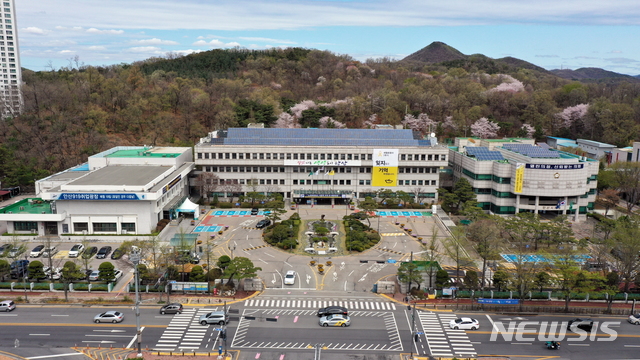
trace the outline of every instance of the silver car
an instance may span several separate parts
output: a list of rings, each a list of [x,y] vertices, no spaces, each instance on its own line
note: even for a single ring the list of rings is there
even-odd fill
[[[334,314],[332,315],[324,316],[319,319],[319,325],[325,327],[332,326],[336,326],[345,327],[350,326],[350,317],[345,315],[338,314]]]
[[[109,311],[99,314],[94,317],[94,322],[97,323],[107,322],[116,323],[122,322],[124,318],[124,316],[121,312],[115,311]]]
[[[213,311],[215,312],[210,312],[201,316],[199,319],[199,323],[202,325],[213,324],[224,325],[229,322],[228,321],[228,316],[222,311]]]

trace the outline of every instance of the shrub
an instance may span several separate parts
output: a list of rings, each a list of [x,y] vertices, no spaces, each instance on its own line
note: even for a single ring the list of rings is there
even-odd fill
[[[233,204],[229,202],[220,202],[219,204],[218,202],[218,207],[222,209],[229,209],[233,207]]]

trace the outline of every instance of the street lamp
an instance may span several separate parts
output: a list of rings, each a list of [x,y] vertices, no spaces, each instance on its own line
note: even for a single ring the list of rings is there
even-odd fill
[[[138,352],[137,356],[142,358],[141,345],[141,336],[140,315],[140,311],[139,307],[140,303],[139,290],[139,273],[138,266],[140,262],[140,250],[137,246],[132,246],[132,252],[130,256],[130,259],[134,265],[135,295],[135,305],[136,327],[136,332],[137,348]]]
[[[230,244],[227,246],[230,251],[231,255],[231,259],[233,259],[234,258],[233,253],[233,252],[236,248],[236,247],[235,243],[232,247]]]
[[[25,302],[29,303],[28,298],[26,284],[28,280],[28,273],[27,269],[24,269],[23,276],[23,285],[25,298]],[[25,265],[28,258],[27,254],[25,252]],[[15,267],[18,268],[18,266]],[[22,269],[21,266],[20,269]]]

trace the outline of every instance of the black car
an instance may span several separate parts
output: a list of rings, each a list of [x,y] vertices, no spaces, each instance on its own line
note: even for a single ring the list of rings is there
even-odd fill
[[[96,255],[96,259],[103,259],[111,253],[112,249],[112,247],[110,246],[104,246],[100,248]]]
[[[178,303],[173,303],[162,306],[159,312],[164,315],[165,314],[181,314],[183,310],[183,305]]]
[[[269,226],[271,224],[271,220],[267,219],[262,219],[264,220],[260,220],[256,225],[256,228],[260,229]]]
[[[580,329],[584,331],[591,332],[591,331],[593,327],[593,321],[590,319],[583,319],[577,318],[579,319],[570,320],[568,323],[567,329],[575,332],[576,328]]]
[[[329,307],[321,308],[319,309],[317,315],[319,317],[336,314],[347,315],[348,315],[348,311],[345,307],[337,306],[327,306]]]
[[[82,255],[82,258],[87,259],[91,258],[92,256],[96,254],[98,250],[97,247],[93,246],[91,246],[85,250]]]
[[[259,213],[259,209],[257,208],[252,208],[251,213],[251,215],[258,215]]]
[[[124,248],[120,247],[113,251],[111,258],[112,259],[116,260],[121,258],[126,252]]]

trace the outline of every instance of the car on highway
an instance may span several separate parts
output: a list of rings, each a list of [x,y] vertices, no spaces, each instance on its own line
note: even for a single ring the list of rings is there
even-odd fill
[[[111,255],[111,259],[116,260],[122,258],[122,257],[126,252],[126,250],[124,248],[120,247],[113,251],[113,252]]]
[[[343,327],[350,326],[350,317],[346,315],[338,314],[334,314],[332,315],[324,316],[319,319],[319,325],[324,327],[333,326],[338,326]]]
[[[251,213],[251,215],[258,215],[259,213],[259,209],[257,208],[252,208]]]
[[[271,224],[271,220],[267,219],[262,219],[256,224],[256,228],[259,229],[264,228],[270,225]]]
[[[170,303],[172,304],[168,304],[161,307],[159,312],[163,315],[166,314],[181,314],[183,310],[183,305],[179,303]]]
[[[7,256],[11,258],[16,258],[26,251],[26,247],[24,246],[19,246],[17,247],[13,247],[9,252]]]
[[[324,308],[320,308],[317,313],[318,318],[319,317],[323,317],[329,315],[335,314],[348,315],[348,309],[344,307],[340,306],[329,306]]]
[[[30,257],[35,258],[36,258],[42,255],[44,251],[45,247],[44,245],[39,245],[35,247],[34,247],[30,253]]]
[[[15,303],[11,300],[3,300],[5,301],[0,301],[0,311],[9,312],[9,311],[13,311],[16,307]]]
[[[112,247],[110,246],[104,246],[100,248],[96,255],[96,259],[103,259],[111,253],[112,249]]]
[[[83,252],[85,250],[85,246],[82,244],[75,244],[70,250],[68,253],[68,257],[71,258],[76,258],[80,256]]]
[[[636,313],[636,314],[629,315],[628,320],[629,323],[636,325],[640,325],[640,313]]]
[[[120,312],[116,311],[106,311],[95,316],[94,318],[94,322],[97,323],[107,322],[116,323],[122,322],[124,318],[124,314]]]
[[[450,321],[449,326],[451,329],[472,330],[476,330],[479,328],[479,324],[478,320],[470,318],[464,317],[460,318],[458,318]]]
[[[295,284],[295,280],[296,272],[293,270],[289,270],[285,275],[284,280],[284,284],[287,285],[293,285]]]
[[[82,258],[85,259],[89,259],[94,255],[97,253],[98,249],[96,246],[90,246],[92,247],[88,247],[82,254]]]
[[[593,320],[585,318],[586,319],[576,318],[578,319],[570,320],[568,323],[567,329],[574,332],[577,330],[575,329],[580,329],[584,331],[591,332],[591,331],[593,327]]]
[[[228,316],[222,311],[215,311],[202,315],[199,319],[199,323],[202,325],[213,324],[224,325],[229,322],[228,321]]]
[[[53,246],[49,248],[45,248],[43,251],[42,256],[44,258],[54,257],[53,256],[58,253],[58,250],[56,246]]]

